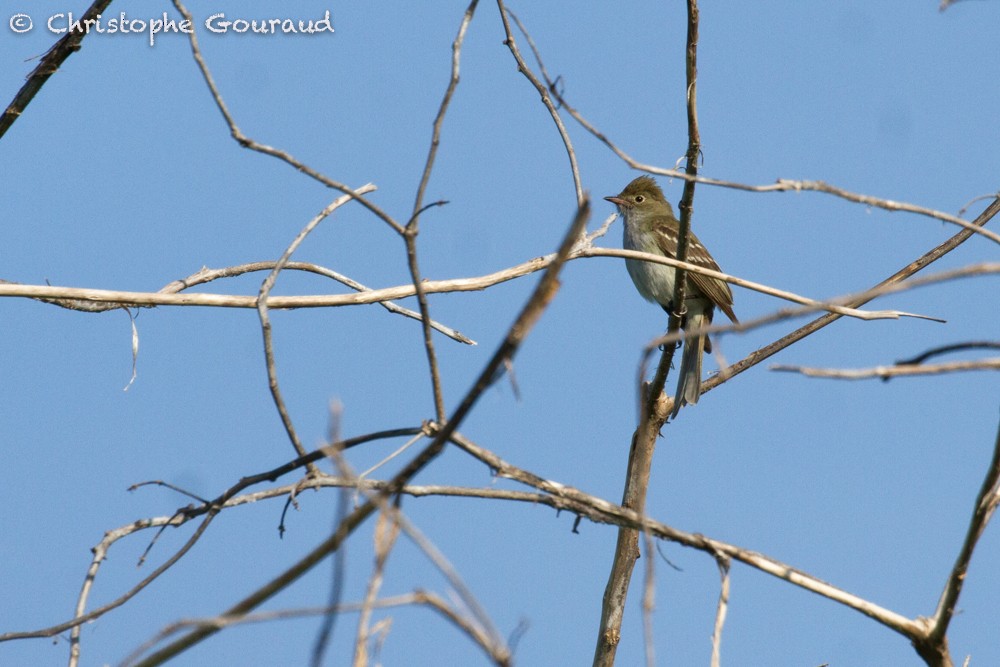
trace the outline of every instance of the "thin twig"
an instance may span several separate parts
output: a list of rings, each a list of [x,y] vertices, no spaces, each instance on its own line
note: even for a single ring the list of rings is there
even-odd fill
[[[195,30],[191,30],[188,36],[193,56],[216,104],[228,126],[233,139],[243,147],[278,159],[326,186],[346,194],[351,194],[351,190],[347,185],[334,181],[301,162],[286,152],[257,142],[243,134],[228,109],[201,53]],[[357,201],[389,226],[401,236],[405,228],[365,197],[356,197]],[[172,0],[173,4],[185,19],[194,23],[192,16],[181,0]]]
[[[252,272],[273,270],[276,260],[250,263],[216,269],[203,268],[191,276],[175,281],[161,288],[160,293],[178,293],[194,286],[211,282],[218,279],[237,276]],[[317,274],[334,280],[358,292],[373,291],[369,287],[347,276],[326,267],[307,262],[289,261],[284,266],[284,271],[299,271]],[[431,319],[430,325],[436,330],[452,339],[465,344],[475,345],[476,342],[457,331]],[[420,321],[422,316],[414,311],[400,306],[391,301],[384,301],[378,303],[390,312]]]
[[[197,543],[221,508],[215,507],[209,509],[205,517],[185,543],[162,564],[128,591],[114,600],[84,614],[85,606],[101,563],[106,556],[105,552],[95,549],[93,558],[78,599],[74,619],[36,632],[18,633],[6,633],[0,637],[0,641],[41,636],[52,636],[71,629],[71,650],[70,665],[74,666],[78,664],[79,654],[80,630],[82,625],[124,604],[158,578],[175,564]]]
[[[219,617],[184,619],[173,623],[163,629],[155,636],[135,649],[121,664],[126,665],[134,663],[141,655],[172,635],[186,629],[205,626],[211,626],[221,628],[239,625],[309,617],[334,613],[360,612],[363,602],[340,603],[336,607],[298,608],[261,612],[234,617]],[[418,589],[411,593],[375,600],[371,606],[378,609],[385,609],[406,606],[426,606],[438,612],[483,649],[486,654],[499,666],[508,665],[503,656],[491,653],[489,638],[482,635],[481,629],[471,623],[447,602],[437,594]]]
[[[955,372],[961,372],[985,370],[1000,370],[1000,357],[979,360],[961,361],[927,365],[905,365],[883,366],[861,369],[850,369],[818,368],[792,365],[776,364],[770,366],[768,370],[799,373],[808,377],[854,380],[877,378],[887,380],[894,377],[936,375]]]
[[[505,32],[505,39],[504,43],[509,49],[517,64],[519,72],[524,75],[539,94],[541,101],[548,111],[556,127],[565,148],[569,162],[577,200],[577,206],[582,207],[586,198],[582,185],[576,154],[567,130],[545,85],[536,77],[522,57],[509,22],[508,16],[513,18],[530,43],[530,37],[518,19],[506,6],[503,0],[497,0],[498,7]]]
[[[966,342],[946,345],[932,348],[912,358],[897,361],[896,365],[913,365],[920,364],[932,357],[941,355],[961,350],[978,349],[1000,349],[1000,342],[996,341],[970,341]]]
[[[424,209],[423,199],[432,172],[440,142],[442,126],[452,98],[459,82],[461,51],[468,28],[474,15],[478,0],[472,0],[464,14],[456,37],[452,45],[452,62],[450,78],[433,125],[431,144],[417,191],[412,215],[406,225],[403,237],[405,242],[408,266],[415,291],[421,316],[424,347],[429,369],[436,420],[442,424],[445,419],[445,409],[440,371],[433,342],[428,303],[423,287],[417,255],[416,239],[419,233],[419,218]]]
[[[76,616],[71,620],[38,630],[5,633],[0,635],[0,642],[28,638],[51,637],[93,620],[125,603],[165,572],[185,554],[197,541],[218,512],[227,507],[236,505],[240,492],[247,488],[265,481],[273,481],[286,474],[328,456],[330,451],[345,449],[380,439],[409,436],[422,431],[420,427],[380,431],[351,438],[317,450],[271,470],[243,478],[216,498],[202,505],[182,508],[170,516],[139,520],[107,532],[99,543],[91,550],[93,554],[76,606]],[[162,565],[122,596],[85,614],[86,605],[101,565],[106,559],[110,548],[119,540],[138,531],[167,526],[178,527],[191,520],[202,516],[206,517],[189,540]],[[289,495],[290,488],[280,495]]]
[[[268,299],[279,274],[294,253],[309,234],[325,219],[341,206],[362,195],[375,190],[375,186],[369,183],[336,199],[306,224],[285,250],[261,285],[257,300],[257,310],[261,325],[269,390],[289,439],[299,456],[306,456],[306,451],[299,438],[281,392],[277,375],[276,363],[274,354],[272,330],[269,313]],[[310,465],[310,472],[316,474],[319,470]]]
[[[625,249],[603,248],[590,248],[583,252],[587,256],[604,256],[637,259],[665,265],[719,279],[744,288],[791,302],[807,306],[814,310],[824,310],[842,315],[866,320],[887,319],[897,319],[901,317],[910,317],[943,322],[938,318],[896,310],[864,311],[842,305],[836,302],[850,300],[853,295],[825,301],[802,296],[795,293],[766,285],[670,258],[660,255]],[[669,333],[657,340],[653,347],[676,339]],[[992,269],[976,270],[982,273],[1000,272],[1000,263],[995,263]],[[740,330],[739,325],[733,324],[731,330]]]
[[[721,647],[722,633],[727,613],[730,588],[730,559],[723,555],[717,555],[716,560],[721,580],[720,592],[717,607],[712,639],[712,648],[711,667],[721,667]]]
[[[375,558],[360,611],[356,636],[353,663],[354,667],[368,667],[367,645],[371,617],[378,594],[384,580],[385,567],[399,534],[399,524],[386,512],[381,512],[377,521],[373,538]]]
[[[773,192],[801,192],[808,191],[831,195],[859,204],[892,212],[907,212],[951,223],[1000,244],[1000,234],[976,225],[949,213],[917,205],[853,192],[818,180],[800,180],[780,178],[773,184],[756,185],[689,174],[684,171],[663,168],[637,161],[613,142],[568,102],[559,90],[559,79],[552,80],[546,75],[546,84],[549,91],[563,109],[587,131],[607,147],[633,169],[677,179],[748,192],[762,193]],[[543,64],[540,69],[545,73]]]
[[[839,319],[842,315],[829,313],[755,351],[740,361],[721,370],[719,374],[702,383],[701,392],[704,394],[742,372],[760,363],[771,356]],[[949,253],[970,238],[974,233],[968,229],[963,229],[947,240],[899,270],[873,287],[871,291],[879,290],[900,283]],[[978,216],[974,223],[978,227],[984,225],[1000,211],[1000,197],[998,197]],[[856,308],[862,306],[872,298],[862,296],[846,305]]]

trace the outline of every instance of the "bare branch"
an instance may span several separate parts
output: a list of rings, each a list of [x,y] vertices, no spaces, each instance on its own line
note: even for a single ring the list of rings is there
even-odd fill
[[[329,178],[296,159],[287,152],[257,142],[242,133],[228,109],[201,53],[196,34],[193,29],[188,34],[193,56],[219,110],[228,126],[233,139],[243,147],[281,160],[300,172],[329,187],[346,194],[353,194],[352,190],[347,186]],[[401,236],[405,228],[365,197],[354,195],[358,202],[383,221]],[[194,25],[194,20],[181,0],[171,0],[183,17]]]
[[[354,191],[339,197],[308,222],[286,249],[262,284],[257,299],[257,310],[261,325],[269,387],[272,397],[289,439],[299,456],[305,456],[306,452],[297,434],[281,393],[278,380],[273,348],[273,340],[267,300],[281,270],[304,240],[321,222],[338,208],[359,196],[375,190],[375,186],[369,183]],[[310,471],[315,474],[319,470],[310,466]]]
[[[779,351],[799,341],[840,318],[839,314],[829,313],[799,328],[774,342],[755,351],[740,361],[722,370],[719,374],[703,383],[701,390],[703,394],[735,376],[765,360]],[[899,270],[873,287],[869,292],[882,289],[900,283],[949,253],[970,238],[974,232],[964,229],[952,237]],[[1000,197],[998,197],[978,216],[974,224],[978,226],[986,225],[1000,210]],[[856,308],[862,306],[874,297],[862,296],[846,305]]]
[[[712,650],[711,667],[721,667],[721,648],[722,632],[727,614],[730,585],[730,559],[723,555],[717,555],[716,559],[721,579],[721,584],[712,639]]]
[[[347,538],[379,505],[382,500],[397,493],[419,472],[433,461],[478,400],[482,393],[492,382],[503,362],[512,358],[559,288],[557,277],[589,217],[589,201],[577,210],[574,220],[561,244],[555,260],[551,263],[496,352],[445,425],[434,425],[434,437],[431,443],[398,472],[378,495],[357,508],[342,520],[333,534],[288,569],[226,611],[224,615],[229,616],[246,614],[292,584],[328,555],[339,549]],[[217,628],[195,630],[166,646],[139,663],[139,667],[150,667],[161,664],[217,632]]]
[[[206,618],[184,619],[167,626],[154,637],[140,646],[122,662],[126,665],[134,663],[141,655],[172,635],[185,629],[209,626],[221,629],[230,626],[342,613],[362,611],[364,602],[340,603],[333,608],[327,607],[277,610],[244,615],[237,617],[227,617],[221,616]],[[455,609],[437,594],[421,590],[415,590],[414,592],[373,601],[370,606],[376,609],[386,609],[405,606],[426,606],[438,612],[483,649],[493,662],[500,666],[509,665],[509,656],[493,653],[488,637],[483,636],[481,629]]]
[[[644,515],[652,461],[657,439],[669,413],[662,409],[667,400],[663,390],[676,347],[667,345],[663,349],[657,369],[650,384],[645,386],[645,364],[641,364],[637,385],[639,389],[639,423],[632,437],[622,501],[622,506],[637,512],[640,516]],[[593,661],[594,667],[613,667],[620,638],[625,606],[635,561],[639,557],[638,534],[634,528],[619,527],[614,555],[603,597],[601,614]],[[690,176],[696,176],[701,147],[697,115],[697,50],[699,13],[696,0],[687,0],[686,89],[688,136],[685,170]],[[679,241],[676,256],[679,263],[685,263],[693,202],[695,181],[686,180],[680,204]],[[671,310],[668,322],[668,334],[677,332],[684,314],[685,267],[678,263],[675,278]],[[650,646],[647,651],[647,661],[653,652]]]
[[[546,84],[549,91],[558,102],[577,122],[633,169],[677,179],[748,192],[800,192],[809,191],[832,195],[852,202],[892,212],[908,212],[957,225],[968,231],[982,236],[1000,244],[1000,234],[945,212],[916,205],[849,191],[821,181],[778,178],[774,184],[755,185],[689,174],[675,169],[667,169],[637,161],[619,147],[569,103],[559,91],[558,80],[552,80],[546,74]],[[542,72],[546,73],[543,65]]]
[[[276,261],[263,261],[216,269],[203,268],[193,275],[171,283],[161,289],[159,293],[177,293],[200,284],[205,284],[217,279],[238,276],[246,273],[273,269]],[[312,273],[330,278],[358,292],[372,291],[370,288],[351,278],[333,270],[313,263],[289,261],[284,266],[284,271],[300,271]],[[430,320],[431,327],[452,339],[465,344],[475,345],[476,342],[457,331],[434,320]],[[400,306],[391,301],[377,302],[390,312],[420,321],[422,316],[414,311]]]
[[[608,248],[590,248],[581,252],[582,256],[602,256],[638,259],[683,269],[687,272],[697,273],[722,280],[751,290],[810,307],[813,310],[822,310],[864,320],[893,319],[904,317],[942,321],[928,316],[893,310],[871,311],[864,311],[840,305],[836,301],[848,301],[851,297],[842,297],[832,301],[821,301],[752,281],[659,255],[631,250]],[[742,330],[740,325],[733,324],[711,328],[703,328],[699,331]],[[677,339],[671,333],[651,343],[652,348]],[[994,269],[977,269],[978,273],[1000,272],[1000,264],[996,264]],[[888,293],[884,291],[878,294]]]
[[[935,282],[976,275],[1000,273],[1000,263],[981,263],[950,271],[922,281],[901,281],[919,268],[892,282],[885,281],[869,290],[842,298],[852,301],[844,304],[833,301],[820,301],[694,265],[684,263],[685,270],[723,279],[733,284],[795,302],[813,303],[810,307],[788,311],[781,311],[764,319],[748,321],[739,325],[720,325],[702,330],[707,332],[742,331],[752,327],[818,310],[843,309],[842,313],[867,319],[880,319],[904,316],[925,317],[899,311],[882,311],[878,318],[860,314],[852,300],[864,298],[866,303],[875,297]],[[240,308],[257,308],[257,297],[207,293],[134,292],[44,285],[24,285],[0,280],[0,297],[23,297],[42,300],[70,300],[113,303],[115,307],[194,306]],[[354,294],[287,296],[272,296],[266,301],[270,310],[287,309],[340,307],[378,303],[414,296],[415,291],[412,283],[386,288],[367,290]],[[475,277],[423,281],[423,286],[426,294],[478,291],[548,268],[554,255],[544,255],[499,271]],[[634,257],[667,265],[680,265],[676,260],[649,254],[613,248],[587,247],[583,245],[572,253],[568,261],[589,257]]]
[[[504,43],[508,47],[518,66],[518,71],[524,75],[539,94],[541,101],[548,111],[555,125],[566,150],[570,165],[577,201],[577,207],[583,207],[586,197],[582,185],[575,151],[564,124],[546,88],[527,65],[522,56],[512,32],[508,16],[513,17],[519,28],[526,36],[530,44],[530,38],[522,25],[515,15],[507,8],[503,0],[497,0],[498,6],[506,37]]]
[[[910,365],[878,366],[873,368],[859,369],[844,369],[822,368],[778,364],[772,365],[768,369],[775,371],[795,372],[809,377],[854,380],[876,378],[887,380],[893,377],[935,375],[956,372],[984,370],[1000,370],[1000,358],[993,358],[971,361],[959,361],[928,365]]]
[[[51,75],[57,72],[62,64],[69,56],[82,48],[82,41],[88,33],[83,30],[70,29],[47,51],[33,71],[28,76],[26,82],[18,92],[0,117],[0,136],[1,138],[17,119]],[[111,0],[96,0],[79,19],[82,24],[89,20],[93,20],[110,6]]]
[[[372,613],[377,596],[383,582],[385,566],[399,533],[399,524],[384,511],[379,514],[376,524],[374,539],[375,562],[369,579],[358,622],[353,663],[354,667],[364,667],[368,664],[367,651],[367,643],[370,631],[369,626]]]
[[[920,623],[854,595],[769,556],[697,534],[685,532],[644,516],[630,508],[614,504],[566,485],[542,478],[507,462],[457,433],[451,438],[460,448],[485,464],[498,476],[516,481],[551,495],[551,500],[538,501],[555,508],[571,512],[599,524],[610,524],[649,532],[654,536],[702,551],[718,558],[720,554],[851,608],[912,639],[924,632]]]
[[[1000,349],[1000,342],[996,341],[972,341],[968,342],[947,345],[933,348],[913,358],[897,361],[896,365],[912,365],[919,364],[932,357],[960,350],[975,349]]]
[[[975,503],[969,527],[959,554],[949,576],[933,618],[929,619],[928,631],[925,637],[915,644],[919,654],[927,659],[925,654],[938,655],[948,653],[946,639],[947,631],[964,584],[973,553],[978,542],[1000,502],[1000,428],[998,428],[991,461]]]
[[[424,209],[423,199],[431,174],[440,142],[441,129],[451,100],[459,82],[460,60],[462,47],[468,27],[474,15],[478,0],[472,0],[465,12],[456,37],[452,45],[452,64],[450,80],[433,124],[432,140],[419,186],[417,192],[412,215],[405,228],[404,239],[406,247],[408,266],[415,291],[421,315],[423,342],[429,368],[436,419],[441,424],[445,418],[445,409],[441,379],[431,331],[428,302],[423,287],[417,256],[416,239],[419,232],[419,217]]]
[[[238,276],[257,271],[271,271],[277,263],[276,259],[214,269],[204,267],[196,273],[181,279],[173,281],[154,294],[176,294],[195,286],[208,283],[220,279]],[[124,304],[114,301],[103,301],[79,299],[66,297],[29,297],[39,301],[71,310],[86,312],[103,312],[130,307],[131,304]],[[351,278],[333,270],[313,263],[288,261],[282,270],[308,272],[330,278],[358,292],[370,292],[375,291]],[[465,344],[475,345],[476,342],[457,331],[431,319],[430,324],[436,330],[452,339]],[[374,301],[390,312],[420,321],[422,316],[418,313],[400,306],[391,301]],[[0,288],[5,285],[16,286],[22,283],[0,279]],[[25,296],[18,294],[0,294],[0,296]],[[154,307],[154,304],[144,304],[140,307]],[[246,297],[248,304],[251,297]],[[248,305],[243,307],[256,307]]]

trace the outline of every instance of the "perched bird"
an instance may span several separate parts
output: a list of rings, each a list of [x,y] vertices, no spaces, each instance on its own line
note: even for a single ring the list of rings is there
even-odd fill
[[[627,185],[620,194],[604,198],[615,204],[624,221],[624,248],[676,259],[679,237],[679,223],[661,189],[650,176],[640,176]],[[703,327],[711,323],[715,307],[719,307],[732,322],[739,323],[732,307],[733,297],[729,286],[725,281],[686,271],[685,300],[686,312],[680,326],[687,331]],[[677,272],[673,267],[634,259],[626,259],[627,270],[641,296],[660,305],[669,314],[673,309],[672,302]],[[697,403],[700,395],[702,357],[704,351],[711,352],[711,344],[706,334],[685,341],[671,418],[675,417],[683,405]],[[686,255],[686,262],[717,271],[721,271],[717,263],[694,234],[689,231]]]

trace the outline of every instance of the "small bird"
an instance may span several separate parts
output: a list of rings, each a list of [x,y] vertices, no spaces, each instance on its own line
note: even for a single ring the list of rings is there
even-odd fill
[[[668,201],[654,179],[648,176],[640,176],[627,185],[620,194],[604,198],[616,206],[624,221],[623,248],[676,258],[679,234],[679,224]],[[733,297],[729,285],[721,280],[686,271],[685,300],[686,312],[681,323],[683,330],[695,330],[711,323],[717,305],[733,323],[739,323],[732,307]],[[626,259],[627,270],[641,296],[660,305],[669,314],[673,309],[672,303],[676,273],[674,267],[633,259]],[[701,371],[703,352],[711,352],[711,344],[706,334],[685,341],[671,418],[675,418],[683,404],[697,404],[700,395]],[[721,272],[717,263],[693,233],[689,231],[686,258],[689,263]]]

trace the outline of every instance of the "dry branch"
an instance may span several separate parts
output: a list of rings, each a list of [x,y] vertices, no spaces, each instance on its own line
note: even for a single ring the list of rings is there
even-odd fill
[[[894,377],[936,375],[948,373],[984,370],[1000,370],[1000,358],[991,358],[979,360],[951,362],[927,365],[910,365],[878,366],[873,368],[853,369],[816,368],[812,367],[777,364],[770,366],[770,370],[800,373],[808,377],[854,380],[877,378],[887,380]]]
[[[89,34],[81,30],[70,30],[46,52],[37,66],[28,76],[26,82],[18,92],[0,117],[0,139],[19,117],[37,93],[53,74],[57,72],[64,61],[72,54],[81,49],[83,39]],[[80,18],[81,23],[94,19],[108,8],[112,0],[96,0]]]

